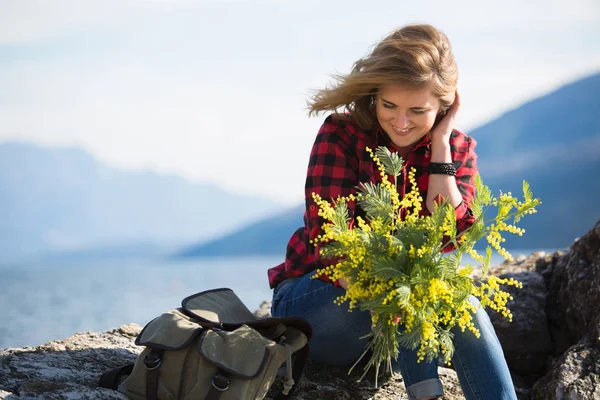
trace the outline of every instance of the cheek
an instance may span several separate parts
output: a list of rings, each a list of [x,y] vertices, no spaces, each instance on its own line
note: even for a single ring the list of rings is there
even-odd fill
[[[376,115],[378,120],[381,121],[386,121],[390,120],[394,116],[392,111],[378,105],[376,108]]]
[[[427,113],[422,115],[418,115],[415,122],[420,126],[428,130],[432,127],[435,122],[436,114],[434,113]]]

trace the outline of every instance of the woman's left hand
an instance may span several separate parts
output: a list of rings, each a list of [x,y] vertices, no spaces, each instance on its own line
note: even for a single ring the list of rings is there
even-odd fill
[[[449,139],[455,124],[456,117],[458,113],[460,106],[460,97],[457,89],[455,93],[455,99],[453,103],[447,111],[445,115],[438,124],[434,128],[431,132],[431,138],[432,142],[441,141],[442,143],[449,144]]]

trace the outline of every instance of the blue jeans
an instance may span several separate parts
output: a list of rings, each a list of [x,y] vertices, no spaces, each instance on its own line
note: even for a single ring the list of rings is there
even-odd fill
[[[340,366],[353,364],[364,351],[368,339],[358,339],[371,331],[371,320],[369,312],[362,312],[356,309],[349,313],[347,304],[340,306],[333,304],[335,298],[344,294],[344,289],[311,277],[311,273],[298,278],[289,278],[278,284],[273,293],[272,315],[278,317],[297,316],[305,319],[313,326],[313,335],[310,342],[310,358],[315,363]],[[517,400],[516,394],[500,343],[485,311],[479,308],[472,320],[481,333],[481,337],[477,338],[469,331],[462,332],[459,328],[453,329],[455,350],[452,360],[463,391],[467,400]],[[417,399],[443,395],[443,388],[439,379],[437,362],[417,362],[416,351],[407,350],[401,346],[397,361],[393,361],[393,368],[402,374],[409,399]],[[477,302],[476,297],[471,297],[471,302]]]

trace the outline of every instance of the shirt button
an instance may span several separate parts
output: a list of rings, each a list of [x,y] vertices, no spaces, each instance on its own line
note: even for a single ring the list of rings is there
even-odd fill
[[[317,208],[316,207],[315,205],[310,205],[309,209],[311,210],[309,211],[313,211]]]

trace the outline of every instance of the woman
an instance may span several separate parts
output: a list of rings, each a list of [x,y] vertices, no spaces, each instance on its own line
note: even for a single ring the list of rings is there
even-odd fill
[[[474,177],[477,173],[475,147],[475,140],[452,128],[461,103],[457,88],[458,71],[447,37],[430,25],[412,25],[396,30],[376,46],[370,54],[356,62],[350,74],[338,77],[338,85],[317,92],[310,105],[310,113],[334,111],[325,121],[318,133],[310,156],[305,189],[306,201],[305,226],[297,230],[289,241],[285,263],[268,270],[270,286],[274,288],[272,310],[273,316],[297,316],[308,320],[313,328],[310,357],[314,362],[335,365],[351,365],[362,353],[367,343],[359,338],[371,331],[371,320],[369,312],[348,311],[347,306],[334,305],[334,299],[343,294],[348,283],[343,279],[331,283],[326,276],[311,280],[315,270],[325,266],[328,260],[319,258],[319,248],[309,242],[320,234],[322,222],[312,196],[313,191],[326,200],[355,193],[359,183],[381,179],[365,147],[385,146],[401,155],[408,165],[416,168],[417,185],[427,205],[422,214],[429,214],[440,197],[447,198],[456,210],[458,231],[466,230],[474,221],[469,206],[475,194]],[[480,308],[472,319],[482,335],[478,340],[470,331],[453,330],[455,349],[453,360],[466,399],[517,399],[501,347],[488,317]],[[416,352],[402,348],[393,369],[401,372],[410,399],[434,399],[444,394],[437,372],[437,363],[417,362]],[[398,190],[401,196],[410,191],[407,176],[399,176]],[[349,202],[350,217],[364,216],[364,212]],[[334,112],[343,107],[346,112],[342,114]]]

